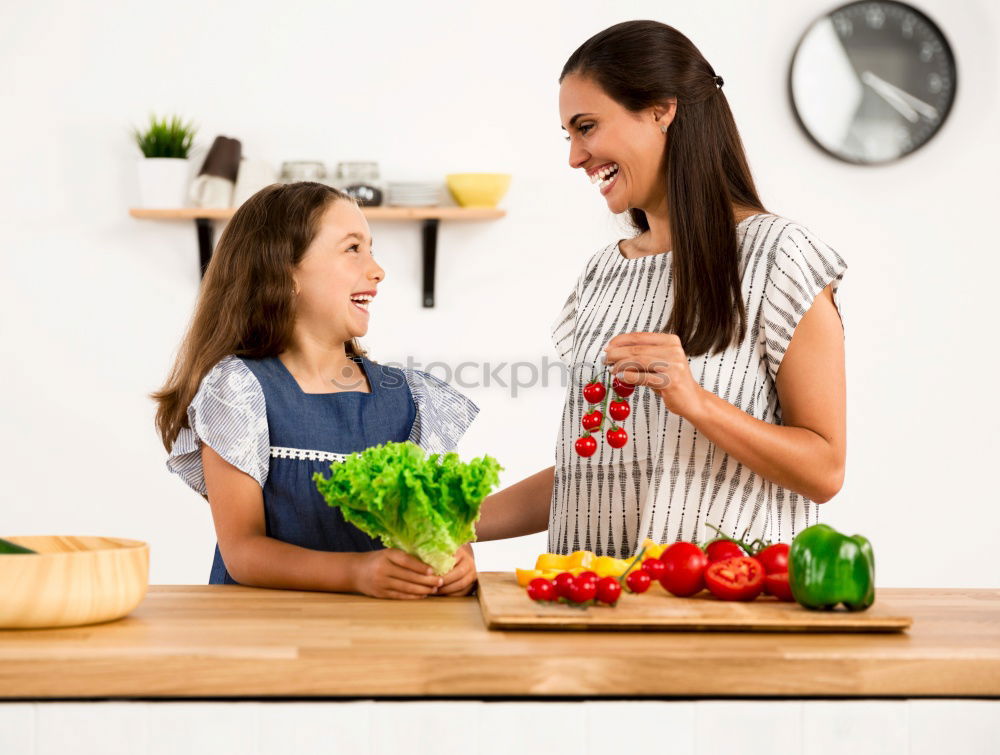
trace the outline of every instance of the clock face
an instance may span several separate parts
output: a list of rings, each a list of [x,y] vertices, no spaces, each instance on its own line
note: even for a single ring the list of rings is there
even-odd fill
[[[853,2],[832,11],[815,21],[804,35],[795,52],[790,71],[790,95],[798,121],[812,140],[831,155],[854,164],[875,164],[889,162],[917,150],[941,128],[951,108],[956,93],[956,67],[951,48],[940,30],[928,17],[907,4],[892,1]]]

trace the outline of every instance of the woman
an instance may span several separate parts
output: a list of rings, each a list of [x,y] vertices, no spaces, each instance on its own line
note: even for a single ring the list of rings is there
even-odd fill
[[[845,389],[843,331],[836,294],[846,266],[840,256],[800,225],[768,212],[760,202],[719,76],[685,35],[657,21],[635,21],[616,25],[589,39],[567,60],[560,78],[560,112],[570,145],[569,166],[586,171],[614,213],[628,212],[637,233],[592,255],[552,329],[555,346],[571,369],[555,465],[487,499],[478,531],[482,541],[549,530],[549,551],[591,550],[603,555],[629,556],[647,536],[658,542],[710,539],[712,523],[730,534],[786,541],[817,520],[817,505],[832,498],[842,486],[845,463]],[[639,386],[631,398],[631,415],[623,424],[631,438],[622,449],[613,449],[599,436],[597,453],[587,459],[574,452],[583,414],[589,411],[580,390],[593,376],[608,377]]]

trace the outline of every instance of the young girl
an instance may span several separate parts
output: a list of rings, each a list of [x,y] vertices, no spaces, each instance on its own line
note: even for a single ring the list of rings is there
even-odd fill
[[[210,502],[218,540],[209,583],[359,593],[388,599],[467,594],[477,578],[470,546],[460,548],[454,570],[440,578],[416,558],[395,549],[388,549],[344,520],[339,510],[326,505],[311,477],[347,455],[384,442],[411,440],[429,452],[451,451],[479,411],[471,401],[427,373],[386,367],[370,361],[356,340],[368,332],[369,307],[385,274],[373,257],[370,229],[354,199],[319,182],[267,186],[239,208],[221,237],[204,279],[194,319],[165,387],[151,397],[159,403],[155,422],[169,455],[166,466]]]

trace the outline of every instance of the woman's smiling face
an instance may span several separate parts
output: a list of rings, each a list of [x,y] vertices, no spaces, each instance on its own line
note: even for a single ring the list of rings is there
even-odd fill
[[[601,191],[612,213],[620,213],[632,208],[648,210],[659,206],[665,201],[665,150],[667,135],[660,129],[672,122],[676,109],[676,100],[637,112],[630,111],[615,101],[591,78],[578,74],[568,74],[560,86],[560,117],[570,145],[569,163],[571,167],[585,170],[590,180]]]
[[[368,305],[377,293],[377,286],[385,277],[384,271],[373,258],[370,232],[366,218],[357,206],[348,201],[334,201],[323,212],[316,235],[293,274],[298,295],[296,299],[296,322],[316,335],[329,334],[337,341],[345,341],[367,334],[369,320]]]

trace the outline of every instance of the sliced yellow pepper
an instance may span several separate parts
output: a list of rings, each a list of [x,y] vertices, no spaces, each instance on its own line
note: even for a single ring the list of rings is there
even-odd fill
[[[567,557],[567,564],[566,568],[582,567],[589,568],[591,567],[595,557],[593,552],[587,551],[576,551]]]
[[[646,538],[643,543],[645,550],[643,554],[643,561],[647,558],[659,558],[662,554],[669,544],[656,544],[653,540]]]
[[[601,577],[611,576],[614,577],[620,577],[624,572],[628,565],[628,561],[608,556],[594,557],[591,569]]]
[[[549,553],[545,553],[538,556],[535,566],[535,570],[558,570],[560,571],[568,569],[571,565],[567,562],[569,557],[561,555]]]
[[[518,585],[525,588],[533,579],[538,578],[552,579],[560,572],[553,570],[546,571],[535,569],[535,570],[515,569]]]

